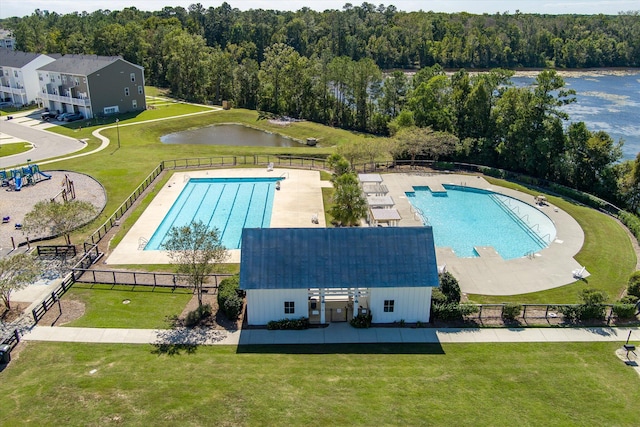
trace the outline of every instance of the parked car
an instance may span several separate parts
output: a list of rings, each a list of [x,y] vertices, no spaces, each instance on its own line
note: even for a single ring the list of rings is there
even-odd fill
[[[56,120],[61,121],[62,121],[69,115],[74,113],[64,112],[66,113],[62,113],[56,116]]]
[[[71,121],[81,120],[84,118],[82,114],[78,112],[74,113],[71,113],[68,115],[64,117],[64,121],[73,122]]]
[[[41,114],[41,119],[45,121],[49,121],[53,119],[56,119],[57,115],[56,112],[45,112]]]

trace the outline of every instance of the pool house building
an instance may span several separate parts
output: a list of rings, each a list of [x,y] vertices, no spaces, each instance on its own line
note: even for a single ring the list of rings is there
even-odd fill
[[[403,321],[410,323],[430,321],[431,289],[439,284],[432,227],[351,227],[347,228],[262,228],[244,229],[242,237],[240,288],[246,292],[248,325],[264,325],[273,320],[308,318],[313,325],[347,321],[359,314],[372,314],[373,323],[383,324]]]

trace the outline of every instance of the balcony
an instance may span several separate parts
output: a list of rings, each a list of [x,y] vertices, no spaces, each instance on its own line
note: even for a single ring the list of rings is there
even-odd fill
[[[13,93],[11,94],[22,96],[26,96],[26,90],[23,88],[12,87],[2,85],[4,86],[0,86],[0,91],[8,93]]]
[[[90,106],[90,99],[86,98],[76,98],[67,96],[63,96],[45,93],[40,92],[39,95],[43,101],[47,100],[59,102],[67,104],[82,106]]]

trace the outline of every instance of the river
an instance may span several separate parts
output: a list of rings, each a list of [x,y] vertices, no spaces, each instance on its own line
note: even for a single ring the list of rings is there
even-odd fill
[[[605,131],[617,141],[621,139],[624,141],[623,152],[623,160],[633,160],[640,151],[640,70],[633,71],[599,71],[571,72],[561,73],[568,89],[576,90],[576,102],[564,107],[565,111],[569,114],[571,122],[583,121],[591,131]],[[519,73],[511,79],[516,86],[530,85],[534,80],[533,75]]]

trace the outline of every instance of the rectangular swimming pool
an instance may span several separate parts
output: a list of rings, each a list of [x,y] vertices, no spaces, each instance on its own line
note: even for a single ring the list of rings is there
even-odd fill
[[[180,227],[199,220],[211,228],[216,227],[219,231],[222,245],[229,249],[239,249],[241,236],[243,228],[264,228],[270,225],[276,182],[284,178],[191,178],[176,200],[147,244],[144,250],[160,250],[168,232],[173,227]]]

